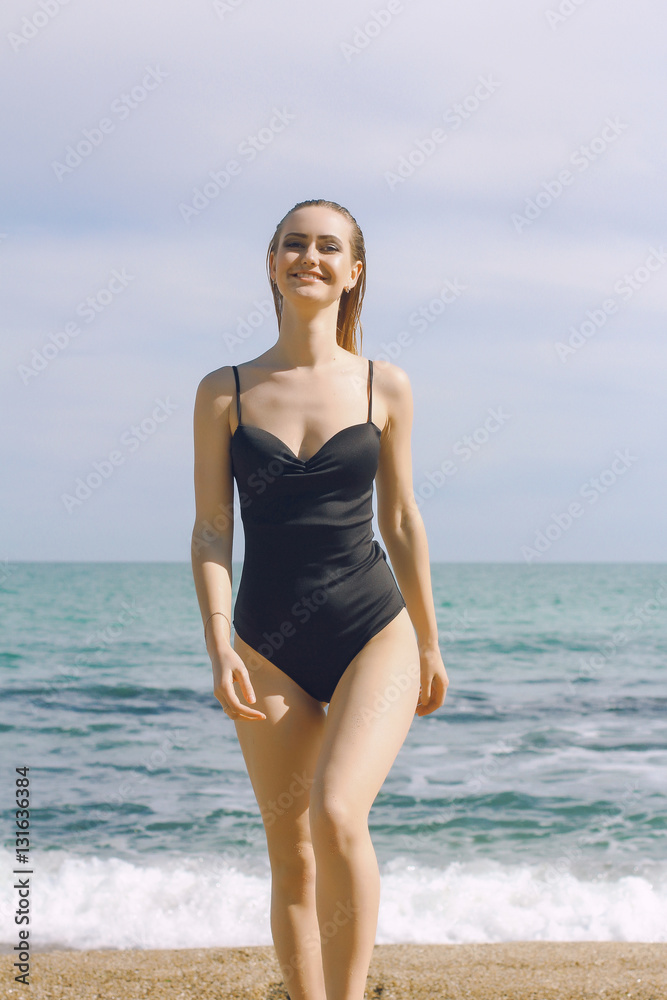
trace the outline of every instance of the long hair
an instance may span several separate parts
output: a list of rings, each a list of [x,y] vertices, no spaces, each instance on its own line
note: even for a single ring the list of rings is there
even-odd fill
[[[346,208],[335,202],[323,199],[314,199],[300,202],[293,206],[278,224],[269,245],[266,258],[266,266],[275,306],[279,329],[281,322],[283,297],[270,275],[269,262],[270,254],[277,252],[280,230],[287,217],[297,209],[310,206],[321,206],[337,211],[350,221],[352,229],[351,244],[352,261],[361,261],[363,265],[362,271],[355,285],[347,292],[343,291],[339,305],[336,335],[338,345],[354,354],[361,354],[363,333],[360,316],[366,285],[366,265],[365,244],[363,234],[356,220]],[[356,339],[357,328],[359,332],[359,346]]]

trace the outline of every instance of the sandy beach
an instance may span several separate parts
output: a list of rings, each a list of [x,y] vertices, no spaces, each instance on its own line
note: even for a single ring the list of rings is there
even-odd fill
[[[667,996],[667,944],[596,942],[516,942],[496,944],[438,945],[376,945],[364,997],[386,1000],[587,1000],[628,1000],[665,1000]],[[40,1000],[136,1000],[147,998],[154,1000],[283,1000],[288,997],[272,947],[263,947],[156,950],[55,951],[34,953],[31,962],[29,995]],[[0,956],[3,971],[1,997],[14,999],[27,993],[26,987],[14,982],[13,958],[6,954]]]

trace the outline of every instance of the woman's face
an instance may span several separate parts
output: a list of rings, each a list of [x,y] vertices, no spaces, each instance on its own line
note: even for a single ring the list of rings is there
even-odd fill
[[[341,213],[323,206],[309,206],[295,210],[284,221],[279,236],[276,253],[270,255],[269,263],[271,275],[284,299],[312,299],[324,305],[337,301],[347,286],[352,287],[359,278],[363,266],[361,262],[352,260],[350,241],[352,224]]]

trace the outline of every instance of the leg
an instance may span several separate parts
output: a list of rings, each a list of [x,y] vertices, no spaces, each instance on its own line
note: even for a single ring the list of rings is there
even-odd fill
[[[264,824],[272,876],[271,927],[275,950],[291,1000],[326,1000],[315,898],[315,864],[309,824],[310,791],[327,717],[321,702],[315,700],[281,670],[235,635],[233,647],[246,664],[256,697],[255,707],[265,712],[267,719],[259,721],[235,719],[236,731]],[[237,681],[234,687],[240,700],[246,703]]]
[[[406,608],[368,642],[347,668],[332,697],[311,793],[310,820],[316,863],[316,902],[322,941],[322,951],[327,1000],[362,1000],[376,935],[380,885],[379,870],[368,827],[369,811],[408,733],[417,705],[420,679],[418,645]]]

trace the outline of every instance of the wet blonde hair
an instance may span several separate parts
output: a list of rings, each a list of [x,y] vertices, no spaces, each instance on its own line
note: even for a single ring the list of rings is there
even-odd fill
[[[301,207],[318,206],[325,207],[338,212],[350,221],[352,232],[350,244],[352,262],[361,261],[363,266],[362,271],[354,287],[348,292],[343,291],[339,305],[336,336],[338,345],[354,354],[361,354],[363,332],[360,317],[366,284],[366,265],[365,244],[363,234],[356,220],[346,208],[333,201],[321,199],[314,199],[296,203],[278,224],[269,245],[266,258],[267,271],[272,291],[279,328],[281,323],[283,297],[276,284],[271,277],[269,265],[270,254],[277,252],[281,228],[289,215]],[[359,345],[357,345],[357,328],[359,333]]]

